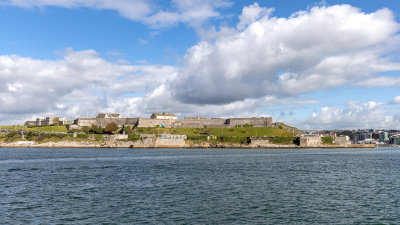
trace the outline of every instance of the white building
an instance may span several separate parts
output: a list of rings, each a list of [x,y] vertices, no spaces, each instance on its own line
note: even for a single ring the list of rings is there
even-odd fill
[[[176,120],[177,118],[178,117],[174,114],[168,114],[164,112],[162,113],[154,113],[151,115],[151,119],[172,119]]]

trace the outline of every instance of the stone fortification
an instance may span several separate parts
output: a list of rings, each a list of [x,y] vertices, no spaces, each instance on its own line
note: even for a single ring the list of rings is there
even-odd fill
[[[254,127],[270,127],[273,125],[272,118],[270,117],[263,118],[263,117],[261,118],[233,118],[227,119],[227,124],[231,125],[229,126],[231,127],[248,125],[252,125]]]
[[[91,125],[95,125],[103,127],[107,126],[109,124],[114,122],[118,127],[128,126],[132,126],[132,127],[137,125],[138,121],[139,118],[79,118],[74,121],[74,124],[79,126],[81,127],[86,126],[90,127]]]
[[[304,135],[300,136],[300,147],[320,147],[322,145],[322,141],[320,136],[307,135]]]
[[[155,119],[143,118],[139,118],[138,120],[137,127],[153,127],[161,125],[168,128],[172,127],[172,125],[174,121],[171,119]]]
[[[180,128],[199,128],[210,127],[208,128],[217,127],[229,127],[229,124],[228,124],[226,119],[204,119],[201,118],[197,119],[184,119],[176,120],[174,124],[173,123],[173,127]]]
[[[117,124],[118,127],[128,126],[135,127],[153,127],[162,125],[163,127],[170,128],[202,128],[209,127],[207,128],[228,127],[244,126],[249,125],[255,127],[274,127],[274,124],[271,117],[261,118],[227,118],[229,119],[217,118],[208,119],[204,118],[198,117],[197,118],[185,119],[162,119],[140,118],[79,118],[74,121],[74,124],[80,127],[88,126],[89,127],[93,125],[104,127],[108,124],[113,122]]]
[[[246,125],[250,125],[256,127],[273,127],[272,117],[268,117],[266,118],[236,118],[222,119],[218,118],[208,119],[204,118],[184,119],[178,119],[174,120],[170,119],[155,119],[139,118],[137,127],[153,127],[161,125],[167,128],[202,128],[206,127],[210,128],[217,127],[233,127]]]

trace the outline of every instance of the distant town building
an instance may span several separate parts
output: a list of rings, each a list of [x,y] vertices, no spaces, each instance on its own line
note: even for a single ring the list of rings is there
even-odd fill
[[[53,124],[56,125],[64,125],[73,124],[73,122],[72,120],[68,120],[64,117],[48,117],[44,118],[37,118],[36,121],[27,121],[26,120],[25,125],[30,124],[28,125],[41,126],[48,126]],[[35,123],[32,123],[33,122]]]
[[[151,115],[151,119],[171,119],[176,120],[177,118],[178,117],[174,114],[168,114],[164,112],[162,113],[154,113]]]
[[[372,133],[358,133],[353,135],[353,141],[354,143],[369,142],[373,140]]]
[[[382,143],[388,142],[389,140],[388,132],[382,132],[380,133],[379,134],[379,142]]]
[[[400,145],[400,135],[395,135],[391,137],[389,143],[392,144],[396,145]]]
[[[112,113],[110,112],[106,113],[102,113],[100,111],[96,117],[97,118],[121,118],[121,115],[117,113]]]

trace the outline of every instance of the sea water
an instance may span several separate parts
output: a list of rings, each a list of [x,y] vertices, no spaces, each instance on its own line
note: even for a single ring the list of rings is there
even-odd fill
[[[179,149],[54,149],[0,148],[0,224],[207,224],[400,224],[400,148],[357,149]]]

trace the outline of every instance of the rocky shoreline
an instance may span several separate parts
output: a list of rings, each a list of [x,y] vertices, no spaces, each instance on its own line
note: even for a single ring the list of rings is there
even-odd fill
[[[0,147],[9,148],[266,148],[264,149],[273,148],[375,148],[375,145],[351,145],[347,146],[333,145],[325,145],[310,147],[301,147],[297,145],[273,144],[266,144],[262,145],[254,144],[224,143],[212,142],[205,142],[195,143],[191,142],[175,143],[167,143],[147,142],[138,141],[134,142],[116,141],[118,142],[104,142],[82,141],[78,142],[74,141],[68,141],[50,142],[40,143],[28,141],[19,141],[10,143],[0,142]]]

